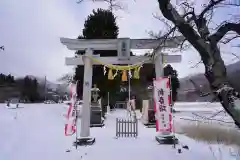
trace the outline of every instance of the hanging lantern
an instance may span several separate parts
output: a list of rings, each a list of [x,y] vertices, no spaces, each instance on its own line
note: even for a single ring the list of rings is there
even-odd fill
[[[112,69],[109,69],[108,74],[108,78],[109,80],[113,80],[114,79]]]
[[[125,69],[122,74],[122,81],[127,81],[127,74]]]

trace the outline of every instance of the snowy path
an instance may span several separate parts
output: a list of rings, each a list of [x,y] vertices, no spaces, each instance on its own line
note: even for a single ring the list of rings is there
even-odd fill
[[[201,159],[208,160],[215,159],[209,149],[209,145],[204,144],[183,136],[178,136],[180,141],[189,146],[190,150],[183,150],[183,153],[178,154],[176,149],[173,149],[172,146],[160,145],[155,141],[155,129],[146,128],[139,122],[139,138],[123,138],[115,139],[115,118],[124,116],[127,114],[123,111],[115,111],[107,117],[105,128],[91,128],[91,135],[96,138],[96,144],[88,147],[79,147],[77,150],[71,145],[75,137],[65,137],[63,133],[63,125],[65,121],[63,114],[65,111],[64,105],[54,104],[50,104],[46,105],[42,104],[32,104],[24,105],[24,108],[12,110],[4,108],[2,103],[0,105],[0,160],[81,160],[79,159],[94,160],[100,159],[109,160],[133,160],[137,159],[146,160],[157,160],[180,159],[184,160]],[[233,159],[229,154],[228,149],[222,148],[222,159]],[[216,145],[212,145],[213,148],[217,148]],[[69,148],[70,152],[66,152]],[[179,149],[181,146],[177,146]]]

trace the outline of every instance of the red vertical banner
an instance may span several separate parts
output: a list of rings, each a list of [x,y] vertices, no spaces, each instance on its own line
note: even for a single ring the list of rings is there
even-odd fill
[[[164,132],[168,131],[171,132],[172,130],[172,122],[171,103],[171,95],[170,78],[166,77],[160,77],[153,81],[154,91],[154,106],[156,121],[156,128],[157,132]]]
[[[64,128],[64,132],[65,136],[69,136],[74,134],[76,131],[76,126],[75,121],[76,123],[76,116],[75,117],[74,113],[75,112],[75,113],[76,115],[76,112],[75,110],[74,112],[74,106],[76,99],[76,84],[71,84],[70,87],[70,95],[71,101],[68,108],[66,118],[67,122],[65,124]]]

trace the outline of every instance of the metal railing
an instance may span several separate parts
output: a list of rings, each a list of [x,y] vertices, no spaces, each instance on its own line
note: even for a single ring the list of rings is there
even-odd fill
[[[133,137],[137,138],[138,134],[138,121],[135,119],[124,119],[116,118],[116,138],[121,137]]]

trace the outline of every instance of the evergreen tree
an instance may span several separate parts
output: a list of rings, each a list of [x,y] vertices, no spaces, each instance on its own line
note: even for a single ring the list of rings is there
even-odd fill
[[[0,84],[10,85],[14,83],[15,83],[14,76],[10,75],[12,74],[7,75],[3,74],[0,74]]]
[[[31,89],[30,100],[33,102],[35,102],[39,100],[38,85],[38,83],[36,79],[32,79],[34,80],[31,80]]]
[[[10,84],[13,83],[14,83],[14,77],[10,74],[6,76],[6,82]]]
[[[116,22],[116,18],[112,12],[108,10],[98,9],[97,10],[93,10],[93,13],[88,16],[85,22],[83,31],[83,35],[78,37],[78,39],[113,39],[117,38],[119,30],[117,25]],[[102,97],[103,95],[106,99],[107,96],[105,96],[107,92],[110,92],[115,93],[119,88],[121,79],[119,78],[113,80],[109,80],[106,78],[108,77],[103,75],[103,66],[101,65],[94,65],[93,68],[93,79],[92,84],[97,84],[101,91]],[[75,80],[78,80],[78,95],[82,98],[83,85],[84,67],[82,66],[77,66],[75,70]],[[94,54],[100,54],[101,57],[116,56],[117,56],[117,51],[94,51]],[[77,51],[76,54],[83,54],[84,52]]]
[[[4,84],[5,82],[5,80],[6,76],[4,74],[0,74],[0,84]]]
[[[32,79],[27,76],[25,77],[24,78],[22,83],[20,83],[21,87],[21,93],[22,99],[24,99],[31,102],[35,102],[39,100],[38,87],[38,83],[36,79]]]
[[[172,93],[172,99],[174,103],[177,99],[177,90],[179,89],[180,85],[180,83],[178,77],[177,71],[175,69],[174,70],[172,66],[168,64],[168,65],[164,67],[164,76],[169,76],[171,79],[171,83],[170,81],[171,85]]]
[[[119,30],[119,29],[116,23],[116,18],[112,12],[108,10],[100,9],[96,9],[98,10],[93,10],[93,13],[89,15],[86,21],[85,22],[83,32],[83,37],[87,39],[103,39],[101,38],[108,39],[112,39],[117,38]]]

